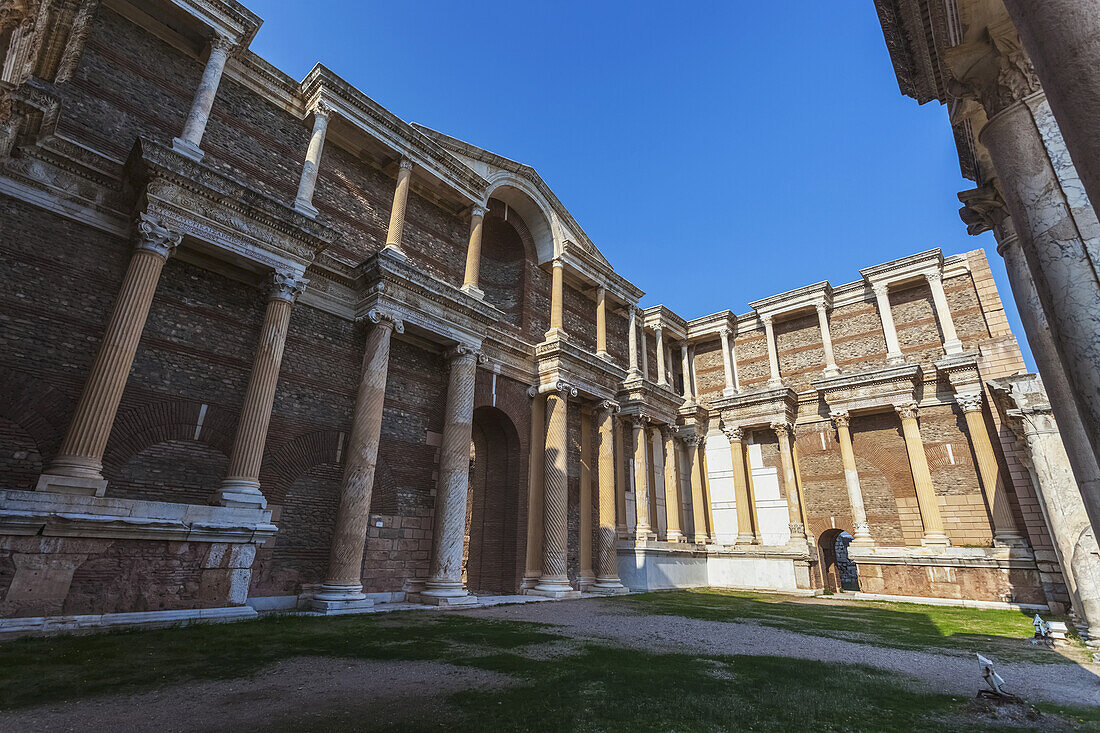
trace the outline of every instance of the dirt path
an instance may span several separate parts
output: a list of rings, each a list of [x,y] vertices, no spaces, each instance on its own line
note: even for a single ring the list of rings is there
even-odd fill
[[[752,622],[732,623],[637,613],[627,602],[589,599],[577,601],[493,607],[462,612],[471,616],[555,624],[563,627],[559,632],[581,639],[604,641],[650,651],[717,655],[734,654],[775,656],[867,665],[912,676],[918,689],[971,696],[980,688],[977,662],[973,655],[902,650],[814,636],[762,626]],[[1100,706],[1100,665],[1017,663],[997,664],[997,669],[1007,682],[1008,689],[1031,701],[1043,700],[1059,704]]]
[[[510,677],[492,672],[432,662],[372,661],[305,657],[281,662],[253,677],[214,682],[185,683],[154,692],[115,695],[0,714],[0,732],[125,731],[129,733],[263,730],[298,731],[319,729],[360,730],[365,720],[374,726],[396,723],[426,725],[450,717],[445,697],[463,689],[502,687],[513,683]]]

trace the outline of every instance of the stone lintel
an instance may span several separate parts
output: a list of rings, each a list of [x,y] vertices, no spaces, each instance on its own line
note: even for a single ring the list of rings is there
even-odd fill
[[[947,356],[935,362],[935,368],[940,375],[947,378],[956,393],[971,392],[982,392],[982,383],[978,365],[978,353],[974,351],[967,351],[957,354]]]
[[[720,412],[724,423],[731,426],[744,427],[757,427],[770,426],[772,422],[785,422],[794,423],[798,413],[798,396],[791,388],[784,386],[776,386],[747,391],[713,400],[711,406],[712,412]]]
[[[860,272],[866,282],[872,286],[877,284],[896,285],[922,279],[930,275],[944,272],[944,258],[941,250],[937,248],[860,270]]]
[[[655,305],[642,310],[641,321],[643,328],[653,331],[657,328],[663,329],[666,341],[684,341],[688,335],[687,322],[681,317],[666,306],[662,305]]]
[[[812,386],[832,410],[847,410],[851,412],[893,409],[894,405],[915,401],[917,386],[920,382],[922,374],[919,365],[895,365],[862,372],[847,373],[813,381]]]
[[[814,311],[819,304],[828,309],[832,307],[833,297],[832,288],[829,282],[823,281],[749,303],[750,307],[756,312],[759,318],[769,317],[778,318],[793,316],[808,311]]]

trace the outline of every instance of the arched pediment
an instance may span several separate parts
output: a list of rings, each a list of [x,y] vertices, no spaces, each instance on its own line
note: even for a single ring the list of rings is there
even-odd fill
[[[504,202],[522,218],[533,238],[538,264],[542,264],[551,260],[562,251],[563,238],[551,206],[534,187],[522,177],[507,171],[497,171],[490,179],[485,200],[496,199]]]

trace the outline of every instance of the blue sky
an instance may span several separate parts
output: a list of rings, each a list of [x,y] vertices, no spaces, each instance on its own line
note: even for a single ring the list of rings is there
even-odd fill
[[[618,271],[647,292],[642,304],[664,303],[688,319],[729,308],[743,314],[752,300],[821,280],[839,284],[859,279],[858,269],[937,246],[949,254],[985,247],[1016,337],[1023,334],[993,236],[969,237],[958,217],[955,193],[974,186],[961,177],[945,110],[935,103],[922,107],[900,95],[871,0],[663,3],[647,0],[534,2],[415,0],[388,3],[329,0],[244,0],[265,22],[251,48],[298,80],[320,60],[394,113],[535,167]]]

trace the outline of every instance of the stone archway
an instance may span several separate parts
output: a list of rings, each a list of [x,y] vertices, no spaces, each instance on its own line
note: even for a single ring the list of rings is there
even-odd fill
[[[466,542],[463,561],[463,576],[471,593],[483,595],[510,594],[518,592],[522,573],[519,553],[521,548],[520,533],[524,526],[519,517],[522,478],[520,468],[520,440],[515,426],[505,413],[493,407],[480,407],[474,410],[471,446],[471,461],[467,519]]]
[[[858,591],[859,587],[857,566],[848,558],[848,547],[854,538],[852,534],[842,529],[829,529],[822,533],[818,540],[821,574],[825,589],[833,592]]]

